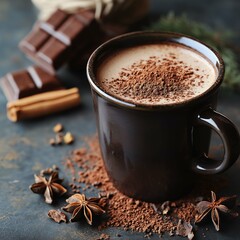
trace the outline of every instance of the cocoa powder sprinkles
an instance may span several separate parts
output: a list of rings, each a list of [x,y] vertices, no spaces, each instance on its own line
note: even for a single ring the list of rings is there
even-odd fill
[[[154,233],[160,234],[179,235],[192,239],[194,235],[193,230],[195,219],[198,215],[196,205],[200,201],[204,199],[208,199],[210,190],[214,190],[215,191],[223,187],[224,179],[217,179],[212,182],[209,178],[201,180],[191,194],[183,198],[173,202],[168,201],[163,203],[155,204],[144,202],[130,198],[117,191],[107,176],[101,156],[97,136],[86,138],[87,146],[73,151],[70,156],[66,159],[65,164],[72,174],[72,181],[69,185],[74,193],[84,193],[93,191],[95,196],[96,189],[99,193],[99,197],[107,198],[105,209],[107,217],[100,224],[98,228],[101,230],[107,227],[120,227],[125,230],[129,230],[143,232],[147,238]],[[221,181],[221,186],[218,185]]]
[[[105,59],[101,65],[98,75],[101,88],[110,94],[128,102],[146,104],[167,104],[185,101],[207,90],[212,85],[215,80],[215,69],[210,63],[196,52],[184,47],[179,44],[152,44],[154,45],[140,46],[122,50]]]
[[[194,94],[191,90],[191,86],[195,84],[195,79],[200,77],[194,73],[190,67],[183,66],[181,62],[177,62],[171,59],[167,59],[159,60],[157,57],[153,56],[146,60],[142,60],[138,62],[133,64],[129,69],[123,69],[119,74],[119,78],[113,79],[109,82],[109,86],[113,93],[123,96],[128,97],[136,101],[143,100],[148,100],[149,102],[158,101],[162,98],[175,101],[179,98],[183,98],[184,94],[191,98]],[[170,58],[174,58],[173,54]]]

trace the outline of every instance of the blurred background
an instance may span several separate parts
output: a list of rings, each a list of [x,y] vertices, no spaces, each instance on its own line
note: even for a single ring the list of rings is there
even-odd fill
[[[240,28],[239,24],[240,20],[240,1],[236,0],[203,0],[199,1],[183,0],[141,0],[136,2],[134,8],[131,12],[127,12],[116,15],[114,21],[127,22],[131,30],[144,30],[171,31],[180,32],[194,36],[208,43],[222,53],[227,66],[226,77],[224,86],[235,90],[239,89],[240,81],[239,58],[240,52],[239,48],[240,32]],[[17,70],[29,65],[29,61],[18,49],[19,41],[30,31],[40,12],[30,0],[1,0],[0,3],[0,53],[1,57],[0,62],[0,77],[10,71]],[[139,19],[139,17],[135,18],[138,13],[144,18]],[[149,2],[149,9],[146,8],[146,2]],[[33,0],[33,2],[41,2],[41,0]]]

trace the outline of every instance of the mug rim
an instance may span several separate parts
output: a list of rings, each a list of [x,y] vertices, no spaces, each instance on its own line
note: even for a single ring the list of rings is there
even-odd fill
[[[224,62],[222,58],[218,52],[214,49],[205,43],[191,36],[179,33],[171,32],[140,31],[132,32],[120,35],[109,40],[99,46],[91,55],[87,63],[86,71],[88,80],[91,87],[95,92],[106,100],[119,106],[133,109],[148,110],[155,110],[175,108],[192,105],[199,101],[206,99],[210,95],[217,91],[223,80],[225,68]],[[180,44],[196,51],[205,57],[208,61],[212,62],[207,55],[203,53],[203,50],[207,51],[212,54],[216,61],[215,65],[212,63],[217,69],[217,77],[214,83],[207,90],[202,93],[184,101],[172,103],[162,104],[152,104],[154,105],[147,104],[135,103],[121,99],[106,92],[101,87],[97,85],[97,79],[94,68],[94,64],[97,60],[99,56],[102,52],[118,42],[123,42],[135,38],[139,40],[141,37],[143,38],[149,37],[150,40],[159,37],[159,43],[164,40],[160,39],[165,37],[165,41],[174,42]],[[193,47],[194,44],[198,46]],[[202,51],[199,50],[201,47]],[[144,41],[141,43],[144,44]]]

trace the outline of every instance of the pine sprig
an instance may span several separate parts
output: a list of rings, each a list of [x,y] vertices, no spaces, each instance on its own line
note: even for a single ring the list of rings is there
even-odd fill
[[[173,13],[171,11],[168,15],[161,18],[156,22],[151,25],[147,28],[148,30],[159,31],[164,31],[177,32],[192,36],[206,43],[215,49],[220,53],[223,58],[226,67],[225,72],[225,78],[223,82],[222,86],[234,89],[240,87],[240,69],[239,65],[237,61],[237,54],[230,48],[228,44],[230,40],[231,36],[233,36],[232,32],[226,31],[222,31],[216,30],[207,25],[191,20],[185,15],[177,16]]]

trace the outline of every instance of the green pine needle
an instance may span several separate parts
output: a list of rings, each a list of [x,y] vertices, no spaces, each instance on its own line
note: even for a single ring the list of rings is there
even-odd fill
[[[156,22],[151,25],[147,28],[148,30],[159,31],[164,31],[177,32],[188,35],[192,36],[206,43],[218,51],[221,55],[225,63],[226,68],[225,69],[225,78],[222,85],[225,87],[231,88],[240,87],[240,71],[239,66],[237,60],[237,55],[232,49],[228,47],[228,42],[232,35],[232,33],[228,31],[219,31],[212,28],[206,25],[189,19],[186,15],[177,16],[173,13],[171,11],[168,15],[161,18]]]

